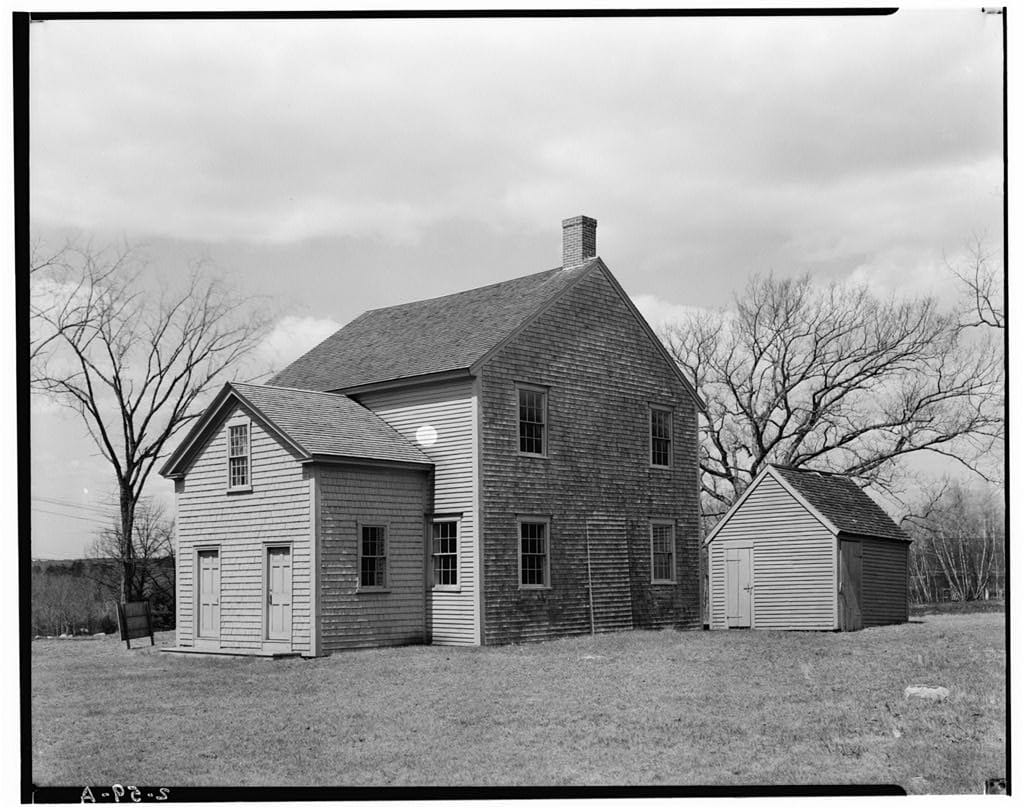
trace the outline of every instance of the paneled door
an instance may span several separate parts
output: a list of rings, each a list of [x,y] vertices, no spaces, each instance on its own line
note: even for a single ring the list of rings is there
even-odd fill
[[[753,588],[751,576],[751,560],[752,548],[748,547],[725,548],[726,565],[727,628],[749,628],[751,624],[751,592]]]
[[[291,641],[292,596],[291,553],[290,547],[268,547],[267,552],[267,639],[273,641]]]
[[[220,580],[219,551],[215,549],[203,549],[198,552],[198,637],[204,639],[215,639],[219,637],[220,619],[219,603],[220,591]]]
[[[861,602],[862,570],[862,543],[858,541],[841,540],[840,545],[839,609],[840,615],[840,629],[849,631],[862,629],[863,625]]]

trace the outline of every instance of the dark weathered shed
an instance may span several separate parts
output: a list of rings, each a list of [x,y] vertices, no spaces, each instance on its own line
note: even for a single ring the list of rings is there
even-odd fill
[[[905,622],[908,617],[908,538],[877,503],[847,476],[770,464],[761,472],[704,541],[708,549],[709,624],[712,629],[743,628],[854,630],[867,626]]]

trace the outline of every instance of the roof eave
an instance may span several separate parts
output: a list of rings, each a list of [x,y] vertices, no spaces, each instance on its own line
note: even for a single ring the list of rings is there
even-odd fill
[[[472,378],[473,374],[471,368],[466,367],[406,377],[384,380],[353,386],[329,389],[327,393],[341,394],[347,396],[357,396],[361,394],[410,387],[417,387]]]
[[[423,462],[419,461],[396,459],[380,459],[360,456],[320,453],[316,453],[302,460],[303,464],[317,463],[338,464],[357,466],[388,467],[394,467],[418,469],[429,471],[435,467],[434,463],[429,461]]]

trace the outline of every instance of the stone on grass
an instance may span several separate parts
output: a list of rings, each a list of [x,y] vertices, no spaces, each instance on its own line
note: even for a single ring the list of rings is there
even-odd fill
[[[949,695],[949,691],[946,687],[936,686],[912,685],[905,688],[904,693],[904,698],[918,697],[933,701],[941,701],[946,699]]]

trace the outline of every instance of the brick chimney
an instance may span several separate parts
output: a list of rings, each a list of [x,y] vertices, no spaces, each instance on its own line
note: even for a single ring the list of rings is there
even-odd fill
[[[596,256],[596,233],[597,221],[587,216],[580,215],[563,220],[563,267],[570,267],[579,265]]]

